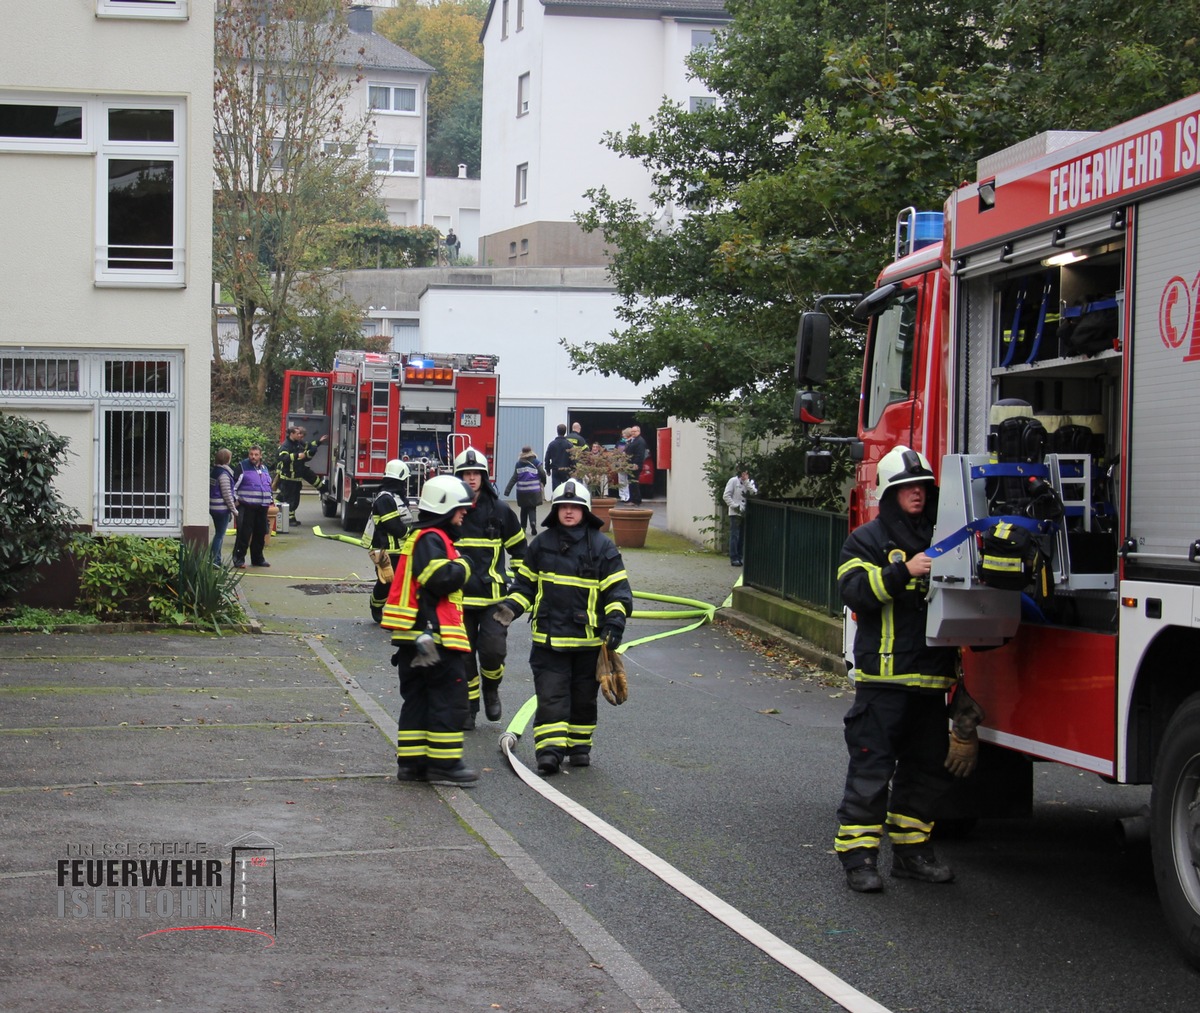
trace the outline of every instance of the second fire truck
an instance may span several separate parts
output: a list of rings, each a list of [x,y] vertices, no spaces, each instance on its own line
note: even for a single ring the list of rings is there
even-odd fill
[[[457,453],[470,445],[495,462],[498,385],[498,356],[485,354],[387,353],[341,350],[330,371],[289,371],[285,373],[281,441],[290,425],[304,425],[309,441],[328,435],[310,464],[314,471],[328,480],[321,494],[324,516],[340,516],[344,530],[362,530],[388,460],[399,458],[409,463],[414,497],[426,476],[449,470]]]

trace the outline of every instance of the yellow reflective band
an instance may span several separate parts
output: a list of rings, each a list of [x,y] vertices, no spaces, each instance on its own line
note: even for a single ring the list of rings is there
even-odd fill
[[[926,833],[931,833],[933,829],[933,825],[922,821],[916,818],[903,815],[891,812],[887,812],[887,818],[888,824],[903,828],[920,830]]]
[[[900,832],[890,832],[888,836],[893,845],[905,845],[920,844],[929,840],[929,834],[920,831]]]
[[[997,537],[1003,538],[1007,538],[1011,535],[1012,529],[1011,523],[1007,522],[999,522],[995,525],[994,532]]]
[[[1023,566],[1023,562],[1020,558],[1012,557],[1000,557],[984,555],[981,564],[984,569],[1005,572],[1018,572],[1022,570]]]

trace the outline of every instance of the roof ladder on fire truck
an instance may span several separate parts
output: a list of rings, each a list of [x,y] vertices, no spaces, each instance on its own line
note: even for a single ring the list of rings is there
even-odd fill
[[[389,385],[385,383],[376,383],[373,387],[371,409],[367,422],[368,452],[372,471],[382,471],[388,459],[389,451],[388,435],[389,431],[389,400],[391,393]]]

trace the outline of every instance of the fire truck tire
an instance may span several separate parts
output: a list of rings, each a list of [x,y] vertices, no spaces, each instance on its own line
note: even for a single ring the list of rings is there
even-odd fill
[[[1200,970],[1200,692],[1188,698],[1174,713],[1163,737],[1156,762],[1151,799],[1152,848],[1155,877],[1161,905],[1172,934],[1190,964]]]
[[[332,518],[336,516],[338,512],[338,505],[336,499],[321,496],[321,504],[323,516],[327,518]]]
[[[365,529],[366,518],[357,513],[352,507],[348,501],[343,500],[339,505],[340,511],[340,520],[343,531],[348,532],[360,532]]]

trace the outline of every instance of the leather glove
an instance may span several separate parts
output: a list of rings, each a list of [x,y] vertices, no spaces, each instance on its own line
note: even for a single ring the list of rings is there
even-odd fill
[[[961,740],[966,740],[975,735],[978,725],[985,720],[986,715],[982,708],[968,693],[964,684],[960,681],[957,685],[950,710],[952,726],[955,735]]]
[[[944,765],[947,770],[955,777],[964,778],[970,775],[976,767],[979,751],[979,741],[977,733],[973,728],[966,737],[960,737],[956,730],[950,733],[948,750]]]
[[[411,664],[411,668],[422,668],[435,666],[439,661],[439,653],[436,643],[429,633],[424,633],[415,640],[416,653]]]
[[[516,617],[514,611],[506,604],[502,602],[494,607],[490,613],[490,617],[496,621],[501,627],[506,628],[513,622]]]
[[[597,660],[597,679],[600,685],[600,690],[607,702],[613,705],[618,705],[628,700],[628,686],[622,658],[606,645],[602,645]]]
[[[615,654],[616,648],[620,646],[623,635],[623,629],[612,623],[608,623],[602,627],[600,635],[604,645],[611,649]]]

